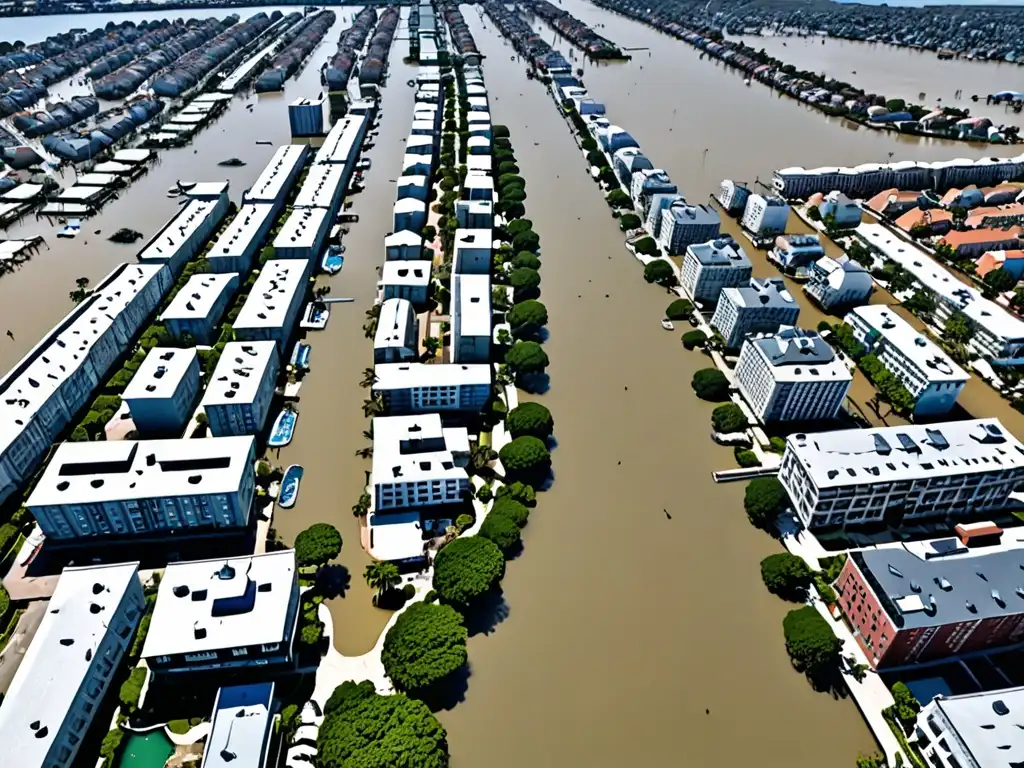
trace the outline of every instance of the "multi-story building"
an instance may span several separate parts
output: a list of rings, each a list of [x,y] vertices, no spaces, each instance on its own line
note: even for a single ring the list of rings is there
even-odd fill
[[[417,308],[424,307],[427,303],[430,293],[432,261],[424,259],[415,261],[409,260],[386,261],[383,266],[380,281],[384,300],[399,298],[408,300]]]
[[[735,371],[735,380],[740,392],[757,418],[763,423],[790,421],[820,421],[834,419],[839,412],[852,383],[852,375],[844,363],[837,358],[831,347],[814,332],[784,326],[775,336],[748,340],[743,344]]]
[[[726,348],[739,348],[747,335],[759,333],[775,333],[781,325],[795,326],[800,310],[781,278],[769,278],[764,280],[751,279],[748,286],[724,288],[720,294],[719,301],[710,324],[724,337]]]
[[[243,194],[243,202],[272,205],[272,221],[282,212],[289,193],[299,177],[306,163],[309,147],[303,144],[289,144],[278,148],[252,187]]]
[[[480,174],[470,174],[464,180],[462,186],[463,199],[473,201],[488,201],[493,203],[495,201],[494,180],[491,176]]]
[[[1018,249],[1002,250],[986,251],[976,261],[975,275],[982,278],[993,270],[1003,269],[1018,281],[1024,276],[1024,250]]]
[[[212,345],[218,336],[218,325],[239,284],[239,273],[194,274],[178,292],[160,317],[170,333],[179,340],[191,335],[194,344]]]
[[[493,235],[491,229],[457,229],[455,233],[453,265],[453,273],[462,274],[490,274]]]
[[[634,172],[629,183],[631,199],[635,209],[642,215],[647,215],[652,197],[657,194],[670,194],[677,193],[677,187],[671,180],[667,172],[662,169],[646,169]]]
[[[408,154],[417,154],[429,156],[433,155],[435,146],[435,138],[429,135],[415,134],[411,134],[406,140],[405,152]]]
[[[1024,706],[1024,686],[1006,689],[950,696],[939,694],[925,704],[917,718],[916,743],[927,763],[935,768],[987,768],[991,766],[1010,766],[1024,762],[1024,735],[1019,723]]]
[[[322,253],[333,222],[333,217],[327,208],[294,208],[284,223],[274,240],[275,258],[312,261],[318,258]]]
[[[862,211],[856,201],[852,200],[841,191],[833,190],[824,196],[816,205],[823,220],[830,216],[834,217],[835,225],[840,228],[854,227],[860,224],[862,219]]]
[[[198,440],[181,439],[129,441],[61,442],[26,503],[51,544],[94,544],[98,539],[125,538],[164,538],[169,535],[244,528],[248,523],[254,488],[255,443],[252,437],[227,437]]]
[[[937,244],[948,247],[958,256],[964,258],[976,258],[986,251],[999,249],[1010,250],[1020,248],[1024,241],[1024,228],[1017,226],[1012,226],[1007,229],[978,229],[966,231],[952,231],[945,235]]]
[[[456,203],[456,217],[460,228],[467,229],[484,229],[490,231],[493,227],[494,217],[493,205],[492,201],[476,200],[471,201],[459,199]]]
[[[201,405],[207,417],[210,431],[214,436],[255,435],[264,428],[274,394],[280,364],[277,346],[274,341],[229,342],[225,345],[202,398]]]
[[[915,399],[914,415],[919,416],[945,415],[953,408],[959,395],[970,376],[933,342],[915,330],[909,323],[885,305],[869,305],[855,308],[844,319],[853,329],[854,337],[871,353],[875,355],[885,368],[897,378]]]
[[[413,360],[419,355],[419,326],[412,304],[407,299],[393,298],[382,301],[374,339],[374,364],[395,363]]]
[[[1010,494],[1018,490],[1024,478],[1024,446],[994,418],[921,426],[913,425],[857,430],[846,430],[789,436],[779,476],[802,523],[809,528],[854,525],[885,520],[895,527],[902,519],[913,520],[941,516],[957,516],[1000,511],[1011,505]]]
[[[783,234],[787,226],[790,210],[788,205],[783,198],[773,195],[763,195],[755,193],[750,195],[747,199],[741,223],[744,228],[756,236],[769,236]]]
[[[811,234],[796,234],[794,235],[781,235],[775,239],[775,246],[769,253],[769,259],[785,270],[795,270],[808,267],[812,263],[825,255],[824,249],[821,245],[819,236]]]
[[[635,139],[624,129],[618,126],[612,125],[607,126],[596,129],[596,137],[602,149],[610,155],[614,154],[617,150],[628,147],[640,147]]]
[[[653,164],[637,147],[628,147],[616,151],[613,155],[612,162],[612,167],[621,184],[629,185],[634,174],[646,169],[653,169]]]
[[[191,415],[200,389],[200,368],[196,348],[187,349],[154,347],[149,352],[123,393],[122,398],[128,405],[134,425],[142,434],[181,434]]]
[[[491,282],[489,274],[453,274],[451,280],[451,314],[452,320],[451,353],[452,361],[458,363],[484,363],[489,361],[492,337]]]
[[[114,366],[155,311],[174,281],[167,265],[122,264],[107,277],[0,380],[0,501],[8,498],[34,473],[58,436],[91,400]]]
[[[681,199],[670,203],[661,212],[662,219],[658,239],[659,244],[669,255],[678,255],[683,253],[689,245],[706,242],[717,238],[719,234],[720,220],[719,214],[708,205],[690,205]]]
[[[213,272],[218,273],[248,273],[274,223],[274,205],[267,203],[244,203],[235,216],[214,242],[206,256]]]
[[[421,232],[426,224],[427,210],[425,202],[411,197],[398,199],[393,205],[393,231],[409,230],[416,232]]]
[[[298,138],[320,136],[324,134],[324,117],[326,101],[326,95],[322,92],[313,98],[298,98],[289,105],[288,114],[292,138]]]
[[[201,768],[266,768],[271,756],[271,742],[275,733],[274,700],[275,684],[270,682],[225,686],[218,689],[213,709],[211,726],[204,750]]]
[[[685,199],[681,195],[673,193],[667,194],[656,194],[652,196],[649,202],[649,208],[644,223],[644,227],[656,241],[661,242],[661,227],[663,218],[662,214],[666,209],[675,204],[685,204]]]
[[[1024,639],[1024,607],[1017,592],[1024,559],[1024,549],[1000,547],[970,550],[957,539],[942,540],[880,546],[850,553],[836,583],[841,595],[838,603],[873,668],[883,668],[933,660],[1014,644]]]
[[[372,479],[375,503],[374,508],[378,513],[409,508],[459,503],[468,491],[469,482],[462,458],[468,459],[468,441],[465,428],[443,428],[440,414],[436,413],[378,418],[373,419],[374,449],[372,464]],[[466,457],[459,457],[464,448]]]
[[[741,215],[745,209],[747,200],[750,194],[750,190],[740,182],[736,182],[726,179],[721,182],[719,193],[717,197],[719,203],[728,214],[733,215]]]
[[[479,413],[490,399],[492,388],[491,367],[486,364],[426,364],[414,362],[376,364],[374,371],[376,380],[373,386],[373,391],[382,395],[389,414],[398,415],[452,411]]]
[[[682,267],[682,289],[692,300],[716,303],[723,288],[748,285],[752,275],[752,265],[742,248],[731,238],[726,237],[705,243],[694,244],[687,246]]]
[[[308,172],[293,203],[293,208],[324,208],[328,213],[328,218],[332,220],[339,210],[349,179],[346,167],[341,164],[324,163],[312,165]]]
[[[46,609],[43,618],[11,681],[0,714],[0,735],[3,739],[8,764],[22,768],[68,768],[76,763],[76,756],[96,713],[103,711],[102,704],[146,607],[137,562],[64,569]]]
[[[303,259],[274,259],[265,263],[233,325],[236,339],[249,341],[272,340],[277,343],[279,353],[283,356],[304,302],[308,286],[311,262]]]
[[[402,171],[403,175],[408,174],[432,176],[434,163],[432,156],[409,153],[403,154]]]
[[[429,192],[428,178],[423,175],[405,175],[398,178],[396,182],[396,199],[412,198],[423,201],[427,200]]]
[[[386,261],[420,261],[423,257],[423,237],[419,233],[407,230],[402,230],[388,235],[384,238],[385,252]]]
[[[827,311],[831,312],[863,303],[870,298],[874,284],[870,274],[863,266],[845,256],[835,259],[825,256],[810,266],[808,280],[803,284],[803,289],[814,302]]]
[[[358,158],[370,120],[370,115],[355,113],[350,111],[342,118],[335,122],[325,139],[321,147],[317,150],[314,163],[319,164],[328,163],[345,165],[346,170],[346,179],[350,177]]]
[[[161,581],[148,634],[141,655],[156,676],[211,670],[235,670],[286,664],[291,661],[299,613],[300,600],[294,549],[236,557],[168,564]]]
[[[156,233],[138,255],[139,262],[146,264],[167,265],[175,277],[180,274],[186,262],[198,255],[209,238],[214,234],[227,213],[229,201],[226,191],[214,199],[192,199]]]

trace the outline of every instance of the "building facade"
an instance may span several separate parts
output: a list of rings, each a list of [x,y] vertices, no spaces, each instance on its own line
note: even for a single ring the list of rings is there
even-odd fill
[[[720,220],[719,214],[707,205],[690,205],[680,198],[661,210],[661,223],[657,241],[662,249],[671,255],[683,254],[688,246],[713,240],[719,236]]]
[[[490,399],[492,388],[491,367],[486,364],[424,364],[415,362],[376,364],[374,371],[376,379],[372,390],[382,396],[388,413],[398,415],[452,411],[478,413]]]
[[[489,274],[453,274],[451,294],[452,320],[451,355],[454,363],[484,363],[489,361],[490,357],[492,334],[491,283]]]
[[[469,487],[469,480],[465,469],[457,463],[456,444],[469,446],[465,429],[444,429],[440,415],[436,413],[407,416],[378,417],[373,420],[374,446],[372,477],[374,496],[374,510],[379,513],[396,510],[458,503],[464,499]]]
[[[220,273],[216,274],[196,274],[190,278],[173,299],[161,316],[169,332],[177,339],[181,340],[187,335],[192,337],[195,344],[212,345],[217,339],[219,322],[237,289],[240,277],[238,273]]]
[[[770,236],[783,234],[787,226],[790,208],[783,198],[772,195],[751,194],[747,199],[741,223],[744,228],[756,236]]]
[[[381,305],[374,340],[374,364],[405,362],[417,358],[419,354],[419,326],[412,304],[407,299],[393,298],[384,301]]]
[[[736,182],[726,179],[721,182],[719,193],[717,197],[718,201],[728,214],[733,215],[741,215],[745,209],[747,200],[750,194],[750,190],[740,182]]]
[[[739,348],[747,335],[759,333],[775,333],[782,325],[795,327],[800,309],[780,278],[769,278],[764,280],[751,279],[747,287],[724,288],[710,324],[724,337],[726,348]]]
[[[236,339],[250,341],[272,340],[277,344],[279,355],[284,355],[307,293],[311,263],[303,259],[276,259],[265,262],[233,325]]]
[[[937,768],[983,768],[1000,765],[1012,766],[1024,762],[1024,740],[1019,723],[1024,706],[1024,687],[1006,689],[953,696],[938,695],[924,705],[918,717],[915,735],[918,746],[927,763]]]
[[[429,259],[414,261],[386,261],[381,272],[381,287],[384,300],[397,299],[403,299],[412,303],[414,307],[420,308],[426,306],[430,293],[431,274],[433,264]]]
[[[280,360],[275,342],[271,341],[235,342],[226,343],[200,403],[207,417],[211,434],[218,437],[258,434],[264,427],[275,392],[276,382],[280,368]]]
[[[729,287],[737,287],[748,285],[752,275],[752,265],[742,248],[731,238],[721,238],[710,242],[690,245],[686,249],[682,269],[682,289],[692,300],[713,303],[718,301],[722,289]]]
[[[122,399],[128,404],[133,423],[142,434],[180,434],[189,420],[196,402],[201,384],[198,354],[194,348],[186,349],[154,347],[149,352],[122,395]]]

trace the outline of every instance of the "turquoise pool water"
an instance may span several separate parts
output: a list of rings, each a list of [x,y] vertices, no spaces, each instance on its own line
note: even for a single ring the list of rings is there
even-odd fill
[[[129,734],[124,746],[121,757],[118,764],[118,768],[163,768],[167,759],[174,753],[174,747],[161,728],[144,734]]]

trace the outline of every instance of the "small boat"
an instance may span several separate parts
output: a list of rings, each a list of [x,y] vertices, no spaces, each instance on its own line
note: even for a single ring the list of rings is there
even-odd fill
[[[70,239],[76,237],[79,233],[81,229],[81,219],[70,219],[67,224],[57,233],[57,237]]]
[[[291,442],[296,424],[298,413],[289,407],[281,412],[275,420],[267,443],[268,447],[275,448],[286,446]]]
[[[325,303],[311,302],[307,304],[303,314],[303,318],[300,323],[301,328],[312,330],[323,330],[326,326],[330,316],[330,312]]]
[[[290,364],[298,368],[308,369],[311,350],[311,346],[297,341],[290,358]]]
[[[661,327],[666,330],[670,331],[674,330],[674,324],[668,319],[663,319],[661,322]]]
[[[294,505],[298,495],[299,487],[304,471],[303,467],[299,465],[291,465],[286,470],[283,477],[277,501],[278,506],[282,508],[290,508]]]
[[[344,245],[330,245],[325,252],[321,264],[321,268],[325,273],[333,275],[341,271],[344,261],[343,253],[344,249]]]

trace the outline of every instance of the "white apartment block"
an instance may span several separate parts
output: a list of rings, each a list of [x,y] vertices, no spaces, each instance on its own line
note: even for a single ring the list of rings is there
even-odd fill
[[[748,285],[752,275],[752,265],[742,248],[729,238],[721,238],[710,242],[690,245],[686,249],[682,269],[682,289],[692,300],[712,303],[717,302],[722,289],[728,287],[738,287]]]
[[[185,349],[154,347],[149,352],[121,397],[128,405],[134,425],[142,434],[181,434],[191,416],[200,388],[200,368],[196,348]]]
[[[280,364],[276,343],[269,341],[231,342],[226,344],[206,388],[201,405],[207,417],[211,434],[218,437],[227,436],[254,435],[263,430],[274,395]]]
[[[245,528],[248,523],[254,488],[255,440],[251,437],[225,437],[221,438],[61,443],[26,503],[49,541],[63,543],[94,543],[100,539],[118,537],[163,537],[172,532],[184,533]]]
[[[915,399],[914,415],[930,416],[947,414],[953,407],[959,395],[969,378],[969,374],[953,361],[941,348],[914,329],[910,324],[891,309],[883,305],[871,305],[854,308],[844,320],[852,327],[855,338],[897,378]]]
[[[156,676],[201,670],[233,670],[287,663],[291,658],[299,612],[299,593],[294,549],[236,557],[168,564],[161,581],[148,634],[141,655]]]
[[[874,286],[870,273],[860,264],[844,256],[836,259],[826,256],[813,263],[809,270],[809,278],[803,287],[808,296],[826,311],[857,305],[868,301]]]
[[[382,302],[374,339],[374,364],[393,363],[414,360],[419,354],[419,326],[412,304],[407,299],[392,298]]]
[[[268,203],[245,203],[239,209],[236,215],[214,242],[206,256],[213,272],[218,273],[247,273],[254,263],[262,244],[274,224],[274,206]]]
[[[392,510],[457,503],[463,499],[469,488],[468,476],[457,455],[465,445],[468,459],[468,441],[465,428],[443,428],[439,413],[373,418],[374,452],[372,462],[372,480],[376,512],[383,513]]]
[[[373,386],[373,391],[382,395],[389,414],[398,415],[451,411],[478,413],[490,399],[492,382],[490,365],[484,364],[426,364],[414,362],[375,365],[374,371],[376,381]]]
[[[881,521],[888,514],[894,526],[903,520],[997,512],[1011,505],[1010,494],[1019,491],[1024,475],[1024,446],[995,419],[982,419],[921,426],[917,425],[790,435],[778,475],[800,520],[809,528],[863,524]]]
[[[482,229],[490,231],[493,227],[494,219],[493,202],[481,200],[470,201],[466,200],[458,200],[456,204],[456,217],[460,228],[467,229]]]
[[[735,372],[735,379],[740,392],[761,423],[832,420],[840,410],[852,383],[852,373],[816,332],[784,327],[774,336],[748,340],[743,344]]]
[[[754,194],[748,196],[741,221],[743,228],[757,236],[770,236],[784,233],[788,222],[790,208],[783,198],[772,195]]]
[[[495,200],[494,181],[492,177],[480,174],[467,175],[462,185],[463,199],[472,201],[476,200],[492,202]]]
[[[90,402],[124,351],[130,347],[173,284],[173,278],[167,266],[122,264],[106,277],[88,297],[76,307],[0,380],[0,501],[5,500],[30,477],[50,450],[52,443],[78,412]]]
[[[408,300],[416,307],[423,307],[427,303],[431,281],[432,261],[424,259],[416,261],[385,261],[380,275],[384,300],[399,298]]]
[[[279,354],[284,355],[307,292],[311,262],[303,259],[273,259],[265,263],[233,325],[236,339],[249,341],[270,340],[277,342]]]
[[[333,217],[327,208],[294,208],[284,223],[273,242],[276,259],[312,260],[318,258],[324,249],[333,221]]]
[[[656,203],[661,212],[661,222],[657,239],[659,246],[670,255],[680,255],[690,245],[715,239],[719,236],[720,216],[712,207],[704,205],[691,205],[681,198],[674,199],[665,197],[665,193],[653,196],[651,204],[654,211]]]
[[[858,226],[862,219],[862,211],[856,201],[852,200],[840,191],[834,190],[826,195],[817,208],[823,219],[830,215],[834,216],[836,226],[841,228]]]
[[[409,230],[415,232],[422,232],[426,224],[427,218],[427,204],[423,201],[410,197],[397,199],[393,205],[393,231]]]
[[[321,164],[311,166],[293,203],[293,208],[322,208],[328,211],[328,217],[333,217],[338,211],[345,193],[348,180],[345,167],[337,164]]]
[[[0,737],[4,742],[5,764],[22,768],[71,768],[94,717],[103,711],[102,703],[146,607],[137,562],[64,569],[43,618],[9,686],[0,715]],[[82,760],[96,759],[90,754]]]
[[[769,278],[764,280],[751,279],[748,286],[724,288],[710,324],[724,337],[726,348],[739,348],[747,335],[759,333],[774,333],[782,326],[795,326],[800,310],[781,278]]]
[[[457,229],[455,233],[454,244],[453,273],[464,274],[490,274],[491,269],[492,247],[493,234],[491,229]],[[475,204],[467,201],[467,205]]]
[[[160,317],[170,333],[177,339],[183,339],[186,334],[191,336],[195,344],[212,345],[218,337],[218,325],[237,289],[240,277],[238,273],[194,274],[178,292]]]
[[[317,153],[314,162],[318,164],[328,163],[343,164],[350,173],[354,167],[363,142],[369,121],[366,114],[358,114],[349,112],[346,116],[335,122]]]
[[[384,237],[385,261],[418,261],[423,259],[423,236],[417,232],[406,230],[400,230]]]
[[[939,768],[994,768],[998,766],[1009,768],[1024,763],[1024,733],[1020,725],[1024,704],[1024,686],[1006,689],[953,696],[937,695],[920,710],[916,726],[917,744],[927,764]]]
[[[451,348],[452,361],[458,363],[480,363],[489,361],[492,337],[491,282],[489,274],[453,274],[451,280],[451,307],[452,325]]]
[[[267,768],[271,760],[272,739],[277,732],[278,721],[274,714],[274,698],[275,684],[270,682],[224,686],[219,688],[214,704],[210,730],[203,752],[202,768]],[[302,732],[296,731],[296,742]]]
[[[309,147],[303,144],[289,144],[278,148],[252,187],[243,194],[243,203],[259,203],[272,205],[273,218],[281,213],[288,195],[304,168],[309,151]]]
[[[747,200],[750,194],[750,190],[741,183],[726,179],[721,182],[717,199],[726,212],[733,215],[740,214],[745,210]]]
[[[207,240],[214,234],[227,213],[229,202],[226,191],[217,199],[192,199],[156,233],[138,255],[138,262],[145,264],[167,265],[175,276],[179,275],[187,262],[199,254]]]
[[[423,175],[405,175],[398,178],[396,182],[396,199],[413,198],[426,202],[429,192],[428,178]]]

